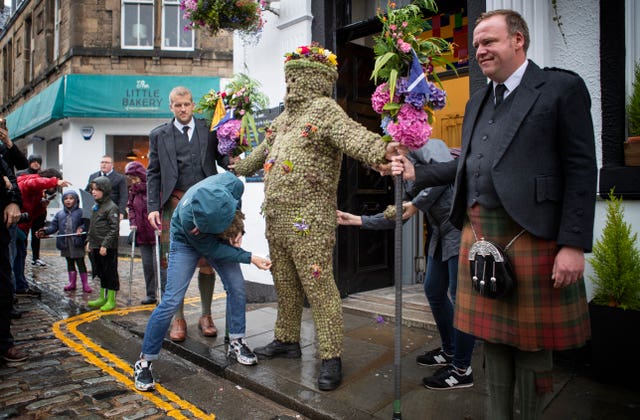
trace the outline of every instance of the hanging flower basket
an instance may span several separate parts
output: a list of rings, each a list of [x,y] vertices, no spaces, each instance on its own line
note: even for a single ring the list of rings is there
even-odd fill
[[[184,13],[185,19],[190,20],[190,24],[184,29],[204,28],[212,35],[216,35],[220,30],[237,30],[247,34],[254,34],[260,31],[264,24],[262,16],[263,2],[254,0],[181,0],[180,6]]]

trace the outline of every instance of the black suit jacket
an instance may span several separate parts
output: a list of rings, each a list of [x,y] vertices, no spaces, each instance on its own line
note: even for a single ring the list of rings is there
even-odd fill
[[[128,200],[128,191],[127,180],[125,176],[114,170],[106,176],[111,182],[111,188],[110,197],[114,203],[118,206],[119,212],[124,215],[126,214],[126,208]],[[85,189],[86,191],[91,192],[91,184],[94,179],[101,175],[101,171],[97,171],[89,176],[88,184]]]
[[[574,73],[557,69],[541,69],[530,60],[509,110],[505,128],[495,145],[498,150],[490,171],[496,192],[504,208],[513,220],[533,235],[550,240],[556,240],[560,246],[575,246],[590,252],[592,245],[596,193],[597,171],[593,125],[590,112],[590,96],[582,79]],[[454,197],[450,218],[454,225],[461,228],[466,213],[465,164],[475,124],[485,99],[492,94],[492,83],[475,93],[467,104],[463,123],[461,155],[457,162],[416,167],[416,183],[414,190],[455,180]]]
[[[147,169],[147,212],[160,211],[175,188],[179,176],[174,137],[174,130],[173,120],[153,129],[149,137],[149,163]],[[201,163],[207,177],[217,173],[216,162],[226,170],[229,158],[218,153],[218,141],[214,132],[210,132],[206,120],[194,118],[195,128],[200,145],[200,150],[204,151],[201,158]]]

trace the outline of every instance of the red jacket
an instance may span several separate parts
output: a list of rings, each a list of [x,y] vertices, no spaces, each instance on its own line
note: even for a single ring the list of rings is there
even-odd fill
[[[54,177],[50,178],[44,178],[37,174],[23,174],[16,179],[21,192],[23,200],[22,212],[29,212],[29,221],[18,225],[21,230],[27,233],[31,227],[32,221],[45,214],[48,203],[42,201],[44,191],[51,188],[56,188],[58,184],[58,178]]]

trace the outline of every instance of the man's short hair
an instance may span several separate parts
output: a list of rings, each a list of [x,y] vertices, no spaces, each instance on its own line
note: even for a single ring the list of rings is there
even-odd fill
[[[528,26],[524,18],[516,11],[508,9],[495,9],[497,10],[488,11],[481,14],[477,19],[475,23],[477,25],[484,20],[497,15],[501,15],[505,17],[508,32],[510,36],[512,36],[519,32],[523,35],[524,41],[523,50],[526,53],[530,44],[530,36]]]

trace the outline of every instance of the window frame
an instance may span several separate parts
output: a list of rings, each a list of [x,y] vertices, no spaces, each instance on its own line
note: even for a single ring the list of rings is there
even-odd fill
[[[180,0],[162,0],[162,12],[161,17],[162,21],[161,30],[161,49],[171,51],[194,51],[195,47],[195,34],[193,30],[189,31],[185,31],[184,28],[186,24],[185,20],[183,19],[184,11],[180,9]],[[178,10],[180,19],[177,28],[175,28],[177,32],[177,38],[178,45],[183,38],[180,35],[191,38],[190,46],[186,47],[176,46],[168,46],[164,43],[167,39],[166,35],[168,31],[167,18],[168,12],[174,8]]]
[[[155,20],[155,7],[154,0],[121,0],[121,49],[142,50],[153,50],[154,46]],[[132,5],[137,6],[136,10],[137,14],[135,24],[146,25],[142,23],[141,14],[141,6],[151,6],[151,17],[150,28],[147,28],[147,33],[148,45],[140,45],[139,39],[137,45],[127,44],[127,37],[128,33],[125,23],[127,21],[126,8]]]

